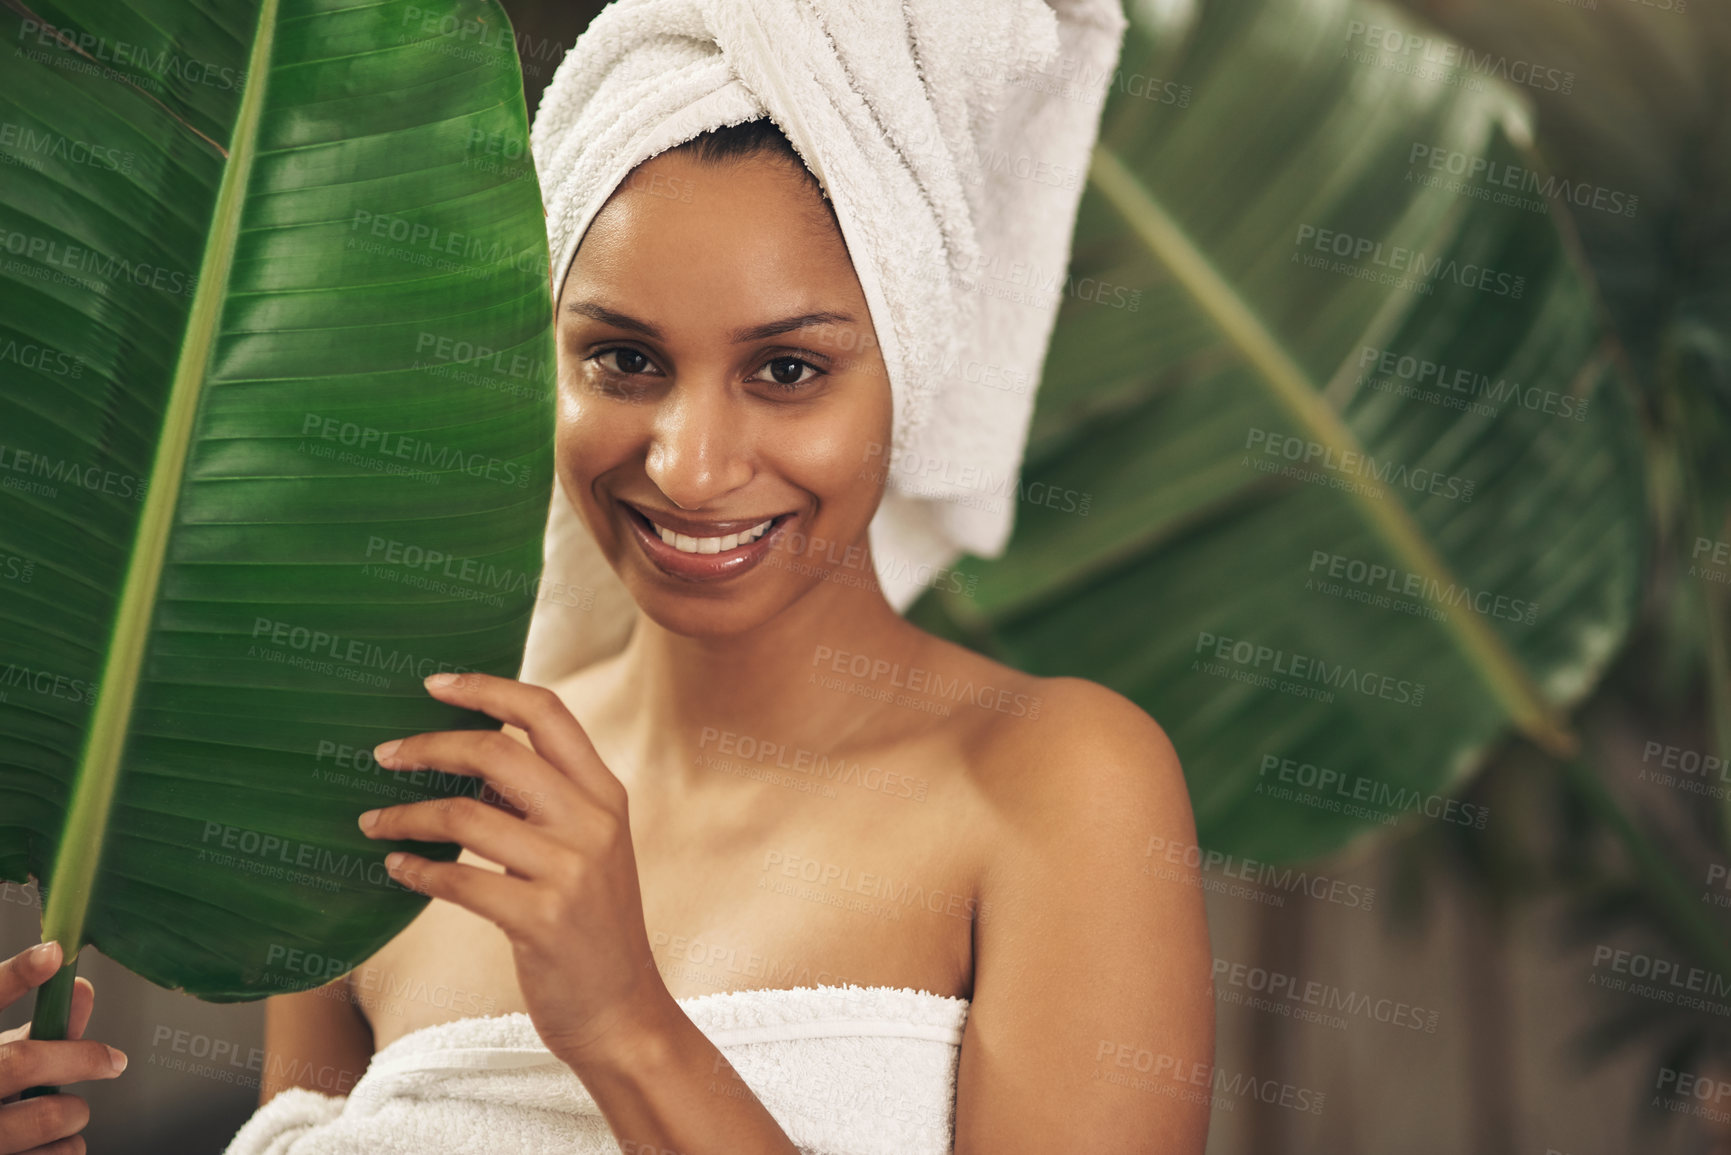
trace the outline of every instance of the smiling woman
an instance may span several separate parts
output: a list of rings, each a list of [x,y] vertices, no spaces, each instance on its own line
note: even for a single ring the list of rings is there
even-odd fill
[[[560,399],[559,478],[606,559],[648,617],[679,635],[726,637],[757,627],[836,567],[808,547],[814,541],[862,545],[883,488],[863,481],[874,447],[890,439],[893,396],[868,309],[845,244],[813,180],[785,142],[706,159],[696,147],[682,146],[656,157],[637,172],[701,190],[690,205],[647,193],[654,180],[629,182],[605,203],[579,247],[559,299]],[[760,120],[709,134],[698,140],[782,139]],[[778,560],[748,583],[733,580],[760,566],[773,552]]]
[[[928,429],[971,430],[989,457],[995,419],[920,342],[993,334],[988,307],[964,300],[950,255],[988,246],[989,205],[964,201],[967,229],[908,207],[942,199],[940,183],[912,181],[912,202],[863,198],[821,128],[796,145],[777,126],[801,115],[730,115],[742,93],[728,73],[706,123],[641,134],[615,177],[603,158],[565,158],[595,189],[589,204],[552,197],[559,376],[556,518],[572,515],[632,602],[623,647],[577,659],[541,633],[542,665],[566,670],[544,687],[476,674],[429,678],[430,694],[499,718],[503,731],[418,734],[375,751],[382,767],[483,777],[487,796],[393,806],[361,816],[369,837],[461,843],[455,863],[392,855],[395,878],[438,899],[388,947],[326,990],[271,999],[263,1106],[230,1152],[410,1151],[1028,1153],[1067,1150],[1201,1152],[1209,1098],[1190,1087],[1213,1060],[1211,961],[1196,870],[1149,870],[1148,848],[1196,842],[1178,760],[1159,725],[1121,695],[1080,679],[1034,677],[929,635],[902,618],[884,580],[894,546],[927,563],[980,536],[961,492],[924,491],[885,465]],[[643,6],[622,3],[598,20],[560,71],[577,85]],[[556,82],[538,125],[545,169],[573,128]],[[996,355],[1040,359],[1052,316],[1044,304]],[[933,8],[1016,44],[1008,7]],[[925,228],[945,246],[927,265],[896,266],[894,241]],[[1032,213],[1062,251],[1076,206],[1074,191]],[[1071,50],[1115,46],[1121,23],[1058,27]],[[346,1070],[346,1099],[295,1071]],[[1020,4],[1016,19],[1056,21],[1041,4]],[[566,576],[551,544],[548,577]]]

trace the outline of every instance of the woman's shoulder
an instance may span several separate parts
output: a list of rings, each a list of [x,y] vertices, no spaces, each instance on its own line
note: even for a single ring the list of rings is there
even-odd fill
[[[1040,676],[1020,671],[941,638],[939,663],[978,688],[970,709],[956,720],[978,783],[999,803],[1019,811],[1031,809],[1050,815],[1055,808],[1148,804],[1168,806],[1182,800],[1188,818],[1188,805],[1179,758],[1163,727],[1147,711],[1123,694],[1096,682],[1073,676]],[[966,684],[957,694],[967,699]]]

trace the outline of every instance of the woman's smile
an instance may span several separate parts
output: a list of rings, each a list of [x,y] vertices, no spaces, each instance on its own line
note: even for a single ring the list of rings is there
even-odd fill
[[[622,499],[617,501],[643,552],[654,565],[669,576],[690,581],[715,581],[739,576],[758,565],[785,532],[785,527],[797,518],[797,512],[733,519],[701,519],[640,506]]]

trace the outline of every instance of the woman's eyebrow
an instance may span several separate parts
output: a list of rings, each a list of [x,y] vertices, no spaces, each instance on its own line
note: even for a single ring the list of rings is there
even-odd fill
[[[792,316],[757,325],[735,329],[728,335],[734,344],[761,340],[811,326],[823,324],[853,324],[855,319],[849,314],[827,311],[819,311]],[[662,332],[653,324],[614,310],[595,302],[577,301],[567,303],[566,310],[623,329],[639,333],[656,340],[662,340]]]
[[[575,301],[567,303],[566,310],[619,328],[641,333],[655,340],[662,340],[662,333],[653,325],[593,302]]]
[[[729,336],[734,344],[760,340],[794,331],[805,327],[823,324],[852,324],[855,320],[850,314],[822,311],[798,315],[758,325],[735,329]]]

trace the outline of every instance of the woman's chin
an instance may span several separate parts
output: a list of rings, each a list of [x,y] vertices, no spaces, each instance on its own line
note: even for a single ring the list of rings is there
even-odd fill
[[[771,583],[760,582],[751,583],[755,588],[745,589],[746,582],[721,586],[710,584],[672,587],[664,580],[645,579],[640,575],[633,575],[624,583],[641,611],[667,632],[686,637],[723,638],[744,635],[768,622],[797,597],[801,591],[768,587]]]

